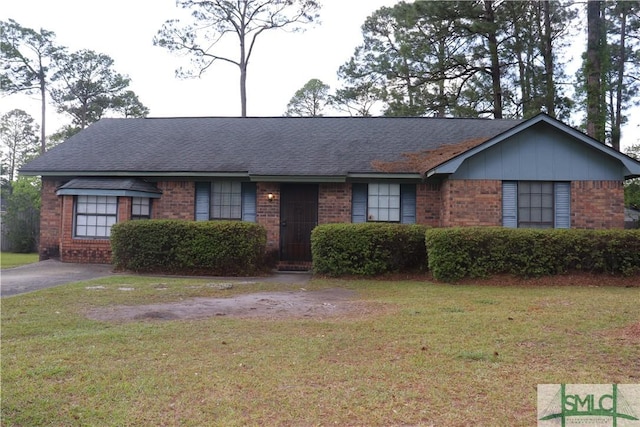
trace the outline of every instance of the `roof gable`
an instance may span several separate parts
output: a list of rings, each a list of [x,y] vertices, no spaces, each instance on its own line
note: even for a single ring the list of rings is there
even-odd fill
[[[463,162],[491,148],[531,129],[540,124],[550,127],[569,136],[574,140],[591,148],[607,158],[609,163],[614,161],[621,165],[623,172],[624,178],[632,178],[640,176],[640,162],[633,159],[628,156],[613,149],[545,114],[540,115],[523,122],[490,139],[446,160],[426,171],[426,175],[430,176],[442,174],[452,174],[459,170]]]

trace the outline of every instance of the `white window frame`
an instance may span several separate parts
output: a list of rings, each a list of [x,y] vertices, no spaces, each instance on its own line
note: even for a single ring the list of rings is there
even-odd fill
[[[74,237],[78,238],[97,239],[109,239],[112,226],[117,223],[118,205],[118,196],[79,195],[75,197],[74,210]]]
[[[216,180],[211,183],[210,212],[210,218],[216,220],[242,220],[242,181],[234,181]]]
[[[401,187],[399,183],[368,183],[367,213],[367,221],[372,222],[401,222]]]
[[[131,197],[131,220],[151,219],[151,206],[152,202],[151,198],[145,197]]]

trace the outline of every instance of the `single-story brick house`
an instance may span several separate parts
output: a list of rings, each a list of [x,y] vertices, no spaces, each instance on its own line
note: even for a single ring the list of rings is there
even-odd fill
[[[301,118],[175,118],[103,119],[21,168],[21,174],[42,176],[41,256],[59,255],[63,262],[110,262],[111,251],[109,240],[110,228],[116,222],[142,218],[196,220],[232,219],[257,222],[267,229],[268,247],[284,264],[310,261],[310,231],[319,223],[382,221],[425,224],[438,227],[471,226],[586,228],[624,228],[623,180],[640,176],[640,163],[598,142],[559,121],[542,114],[528,120],[502,120],[441,118],[333,117]]]

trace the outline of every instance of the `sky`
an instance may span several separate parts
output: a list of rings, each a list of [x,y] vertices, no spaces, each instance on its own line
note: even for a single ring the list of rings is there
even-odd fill
[[[55,32],[57,44],[68,47],[71,52],[87,48],[114,58],[114,70],[131,78],[130,88],[150,110],[149,117],[240,116],[239,75],[238,67],[222,62],[213,66],[201,78],[184,80],[175,77],[175,69],[189,61],[163,48],[153,46],[152,39],[166,20],[185,16],[183,10],[177,7],[174,0],[111,0],[107,2],[94,0],[5,0],[0,10],[0,20],[14,19],[22,26],[37,29],[41,28]],[[382,6],[391,6],[400,0],[321,0],[320,22],[306,27],[304,32],[267,31],[260,36],[248,67],[247,88],[247,115],[252,116],[283,116],[290,98],[311,79],[318,78],[333,89],[338,88],[337,71],[352,55],[356,47],[362,43],[361,26],[367,17]],[[35,96],[13,95],[0,97],[0,115],[16,108],[24,109],[40,123],[39,99]],[[623,148],[640,142],[640,114],[633,114],[629,124],[623,128]],[[56,114],[53,107],[49,106],[47,116],[47,134],[51,134],[71,121],[69,117]],[[237,55],[234,48],[230,55]]]
[[[13,19],[23,26],[35,29],[43,28],[55,32],[57,44],[66,46],[72,51],[87,49],[106,54],[114,59],[114,70],[131,78],[130,88],[150,110],[150,117],[192,116],[239,116],[241,112],[239,97],[239,69],[234,65],[221,62],[209,69],[202,78],[183,80],[175,77],[175,69],[188,63],[188,59],[169,52],[163,48],[153,46],[152,39],[165,21],[185,12],[171,0],[111,0],[107,2],[84,0],[10,0],[4,2],[0,10],[0,20]],[[312,78],[318,78],[333,88],[337,86],[336,70],[352,56],[356,47],[362,43],[361,26],[367,17],[382,6],[395,4],[399,0],[321,0],[320,23],[308,26],[304,32],[267,31],[260,35],[248,66],[247,89],[247,115],[252,116],[280,116],[284,114],[287,104],[297,90]],[[39,101],[37,97],[11,96],[0,98],[0,115],[14,108],[24,108],[39,122]],[[58,120],[51,107],[48,116],[47,134],[52,133]],[[60,126],[69,122],[69,118],[63,118]],[[232,55],[238,57],[234,49]]]

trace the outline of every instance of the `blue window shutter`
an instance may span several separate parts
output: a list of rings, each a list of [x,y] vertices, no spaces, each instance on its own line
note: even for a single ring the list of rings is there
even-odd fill
[[[401,184],[401,223],[412,224],[416,223],[416,186],[413,184]]]
[[[242,185],[242,220],[250,222],[256,222],[256,200],[257,194],[256,183],[250,182],[243,182]]]
[[[504,227],[514,228],[518,228],[517,205],[517,182],[513,181],[503,181],[502,186],[502,223]]]
[[[555,228],[571,228],[571,209],[570,204],[571,187],[569,182],[554,182],[555,206]]]
[[[195,207],[195,219],[198,221],[205,221],[210,219],[209,212],[209,206],[210,188],[211,184],[208,182],[196,182]]]
[[[367,208],[368,188],[368,184],[352,184],[352,223],[362,223],[367,221]]]

